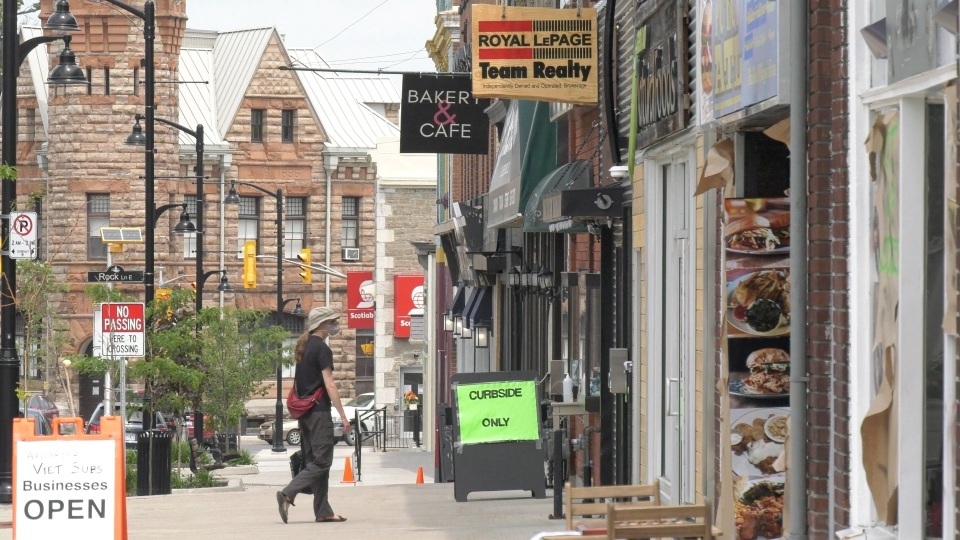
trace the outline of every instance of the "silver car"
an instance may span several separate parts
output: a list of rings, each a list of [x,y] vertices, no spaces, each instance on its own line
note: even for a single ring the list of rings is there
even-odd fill
[[[301,441],[301,434],[299,429],[298,420],[287,417],[283,418],[282,436],[288,445],[295,446],[299,446]],[[273,443],[274,429],[273,431],[274,420],[263,422],[259,427],[258,434],[258,438],[269,443]],[[341,439],[343,435],[343,426],[337,415],[334,419],[334,434],[335,440]]]

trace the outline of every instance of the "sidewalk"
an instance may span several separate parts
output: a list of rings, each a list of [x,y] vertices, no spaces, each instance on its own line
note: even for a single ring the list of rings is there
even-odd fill
[[[330,483],[330,500],[335,512],[349,519],[342,523],[314,523],[310,495],[301,495],[291,510],[288,524],[283,524],[278,515],[275,492],[290,481],[289,453],[274,453],[267,449],[256,454],[258,473],[245,475],[223,474],[232,484],[226,491],[202,490],[178,490],[171,495],[127,498],[129,539],[208,538],[237,539],[328,534],[351,539],[413,538],[418,539],[500,538],[507,539],[529,539],[538,532],[563,529],[563,522],[548,519],[553,503],[549,489],[545,499],[533,499],[527,491],[472,493],[467,503],[455,503],[453,483],[433,484],[433,453],[414,451],[373,452],[365,448],[362,457],[361,483],[342,484],[346,457],[356,467],[351,447],[337,445]],[[10,519],[12,507],[4,505],[0,507],[0,521]],[[417,467],[423,467],[425,484],[415,484]],[[0,530],[0,539],[12,538],[12,530]]]

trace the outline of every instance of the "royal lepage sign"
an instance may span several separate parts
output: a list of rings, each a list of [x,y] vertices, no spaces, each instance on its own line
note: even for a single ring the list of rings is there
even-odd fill
[[[95,325],[95,334],[99,334],[100,352],[100,357],[143,357],[145,353],[145,334],[144,303],[105,303],[100,306],[100,313],[99,321]]]

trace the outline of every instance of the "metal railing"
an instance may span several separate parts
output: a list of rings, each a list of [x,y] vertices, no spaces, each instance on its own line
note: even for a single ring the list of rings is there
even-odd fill
[[[406,410],[399,414],[387,414],[387,407],[363,411],[357,410],[352,424],[357,431],[354,439],[356,462],[356,480],[360,481],[362,473],[362,454],[364,447],[368,447],[375,451],[396,450],[419,447],[422,439],[422,419],[420,410]]]

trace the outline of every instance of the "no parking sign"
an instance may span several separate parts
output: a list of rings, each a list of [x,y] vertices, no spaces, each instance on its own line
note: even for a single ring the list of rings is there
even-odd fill
[[[37,216],[36,212],[10,212],[10,224],[9,228],[10,232],[9,250],[11,259],[32,259],[36,258],[37,252]]]

